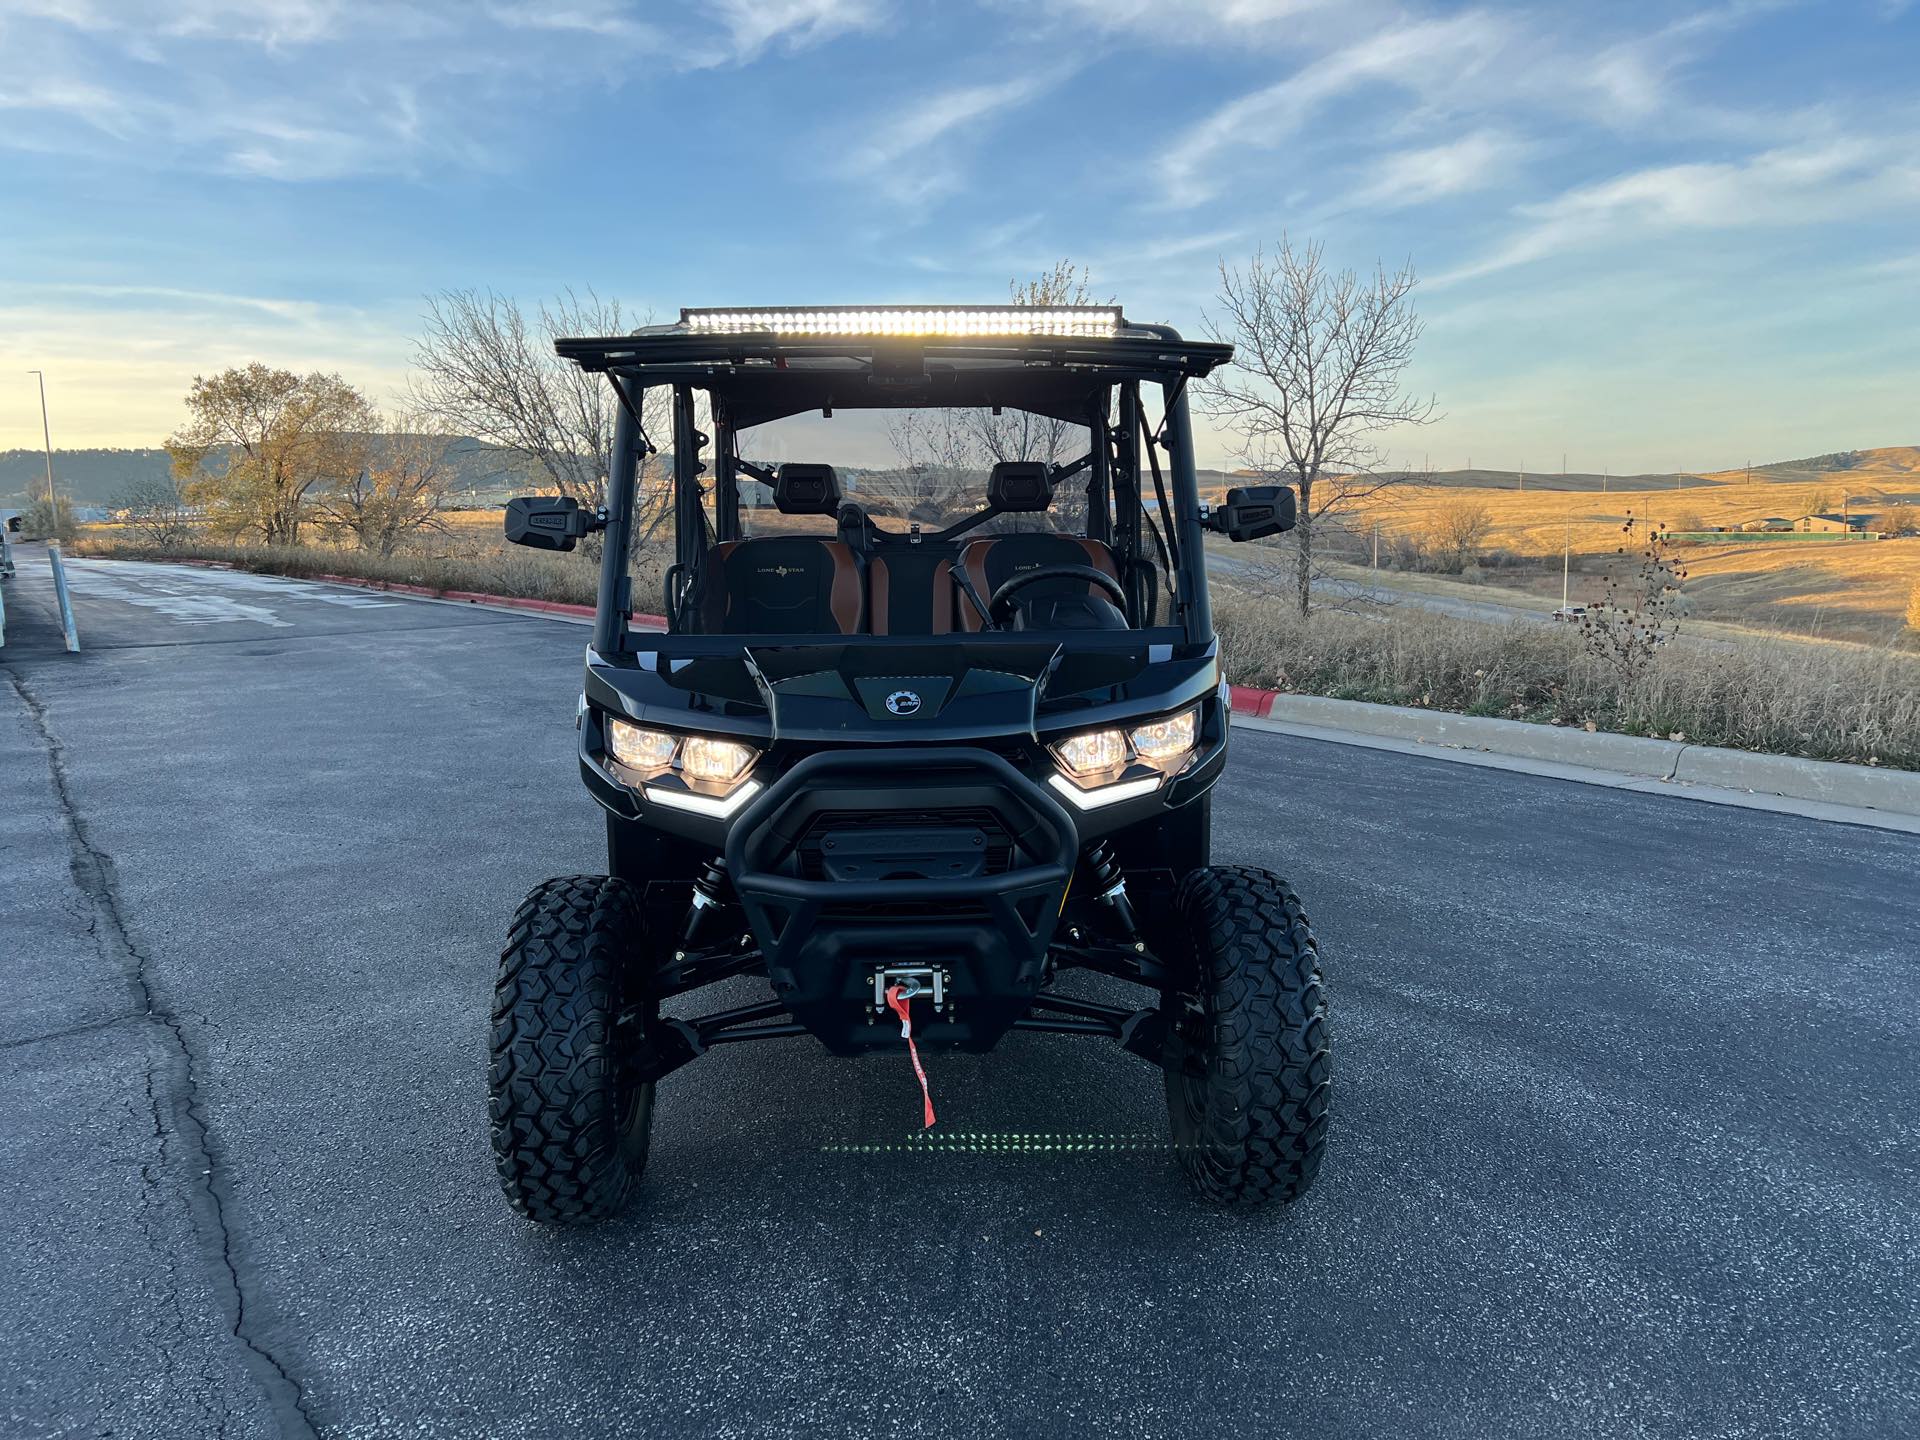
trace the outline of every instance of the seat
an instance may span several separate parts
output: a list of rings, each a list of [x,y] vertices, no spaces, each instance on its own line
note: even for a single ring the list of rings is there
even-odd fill
[[[1014,575],[1047,566],[1068,564],[1092,567],[1118,580],[1119,574],[1110,549],[1102,542],[1082,537],[1037,532],[985,538],[969,543],[961,553],[960,563],[984,603],[991,603],[994,591]],[[1094,596],[1111,603],[1105,591],[1089,583],[1063,579],[1038,583],[1022,592],[1023,601],[1054,595]],[[970,603],[957,605],[963,629],[971,632],[982,629],[981,617]]]
[[[719,543],[708,552],[700,612],[704,634],[855,634],[863,631],[866,610],[865,589],[856,552],[844,542],[811,536],[770,536]],[[783,514],[837,515],[841,497],[835,472],[828,465],[788,463],[775,472],[774,505]]]
[[[868,561],[869,616],[871,632],[876,635],[938,635],[952,632],[955,600],[952,572],[954,556],[951,550],[909,547],[873,554]]]

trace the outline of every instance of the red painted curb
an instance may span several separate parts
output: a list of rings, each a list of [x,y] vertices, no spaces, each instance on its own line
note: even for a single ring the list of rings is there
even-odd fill
[[[1229,686],[1231,710],[1235,713],[1259,717],[1265,717],[1269,712],[1274,701],[1281,692],[1234,684]]]

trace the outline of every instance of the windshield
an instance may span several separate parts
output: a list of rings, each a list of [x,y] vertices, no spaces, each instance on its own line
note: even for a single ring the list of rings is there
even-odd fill
[[[813,636],[940,636],[995,631],[1085,632],[1139,630],[1163,623],[1168,608],[1165,554],[1154,517],[1115,526],[1116,510],[1138,500],[1123,483],[1117,508],[1104,424],[1077,424],[1021,411],[955,408],[797,415],[733,432],[717,421],[711,482],[702,475],[700,514],[706,529],[675,629],[684,633]]]

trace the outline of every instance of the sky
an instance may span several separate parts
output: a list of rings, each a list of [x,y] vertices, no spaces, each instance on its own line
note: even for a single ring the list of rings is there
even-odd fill
[[[1200,331],[1228,266],[1291,235],[1344,266],[1414,265],[1425,332],[1407,383],[1439,404],[1439,422],[1386,438],[1397,463],[1552,470],[1701,470],[1920,440],[1920,7],[1908,0],[1482,5],[1331,0],[714,0],[688,5],[591,0],[0,0],[0,449],[41,443],[33,368],[44,368],[56,447],[154,445],[179,424],[191,377],[248,361],[338,371],[382,401],[402,393],[426,295],[474,286],[533,303],[571,286],[671,320],[681,305],[999,301],[1010,283],[1071,257],[1132,316]],[[1229,437],[1202,429],[1202,462],[1229,459]]]

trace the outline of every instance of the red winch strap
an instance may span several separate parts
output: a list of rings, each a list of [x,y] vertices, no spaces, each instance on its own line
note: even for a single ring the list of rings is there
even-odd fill
[[[896,983],[888,986],[885,993],[888,1006],[901,1021],[902,1035],[907,1043],[912,1064],[923,1093],[924,1111],[923,1128],[930,1128],[937,1122],[926,1075],[920,1060],[913,1037],[909,1001],[902,996],[902,986]]]

